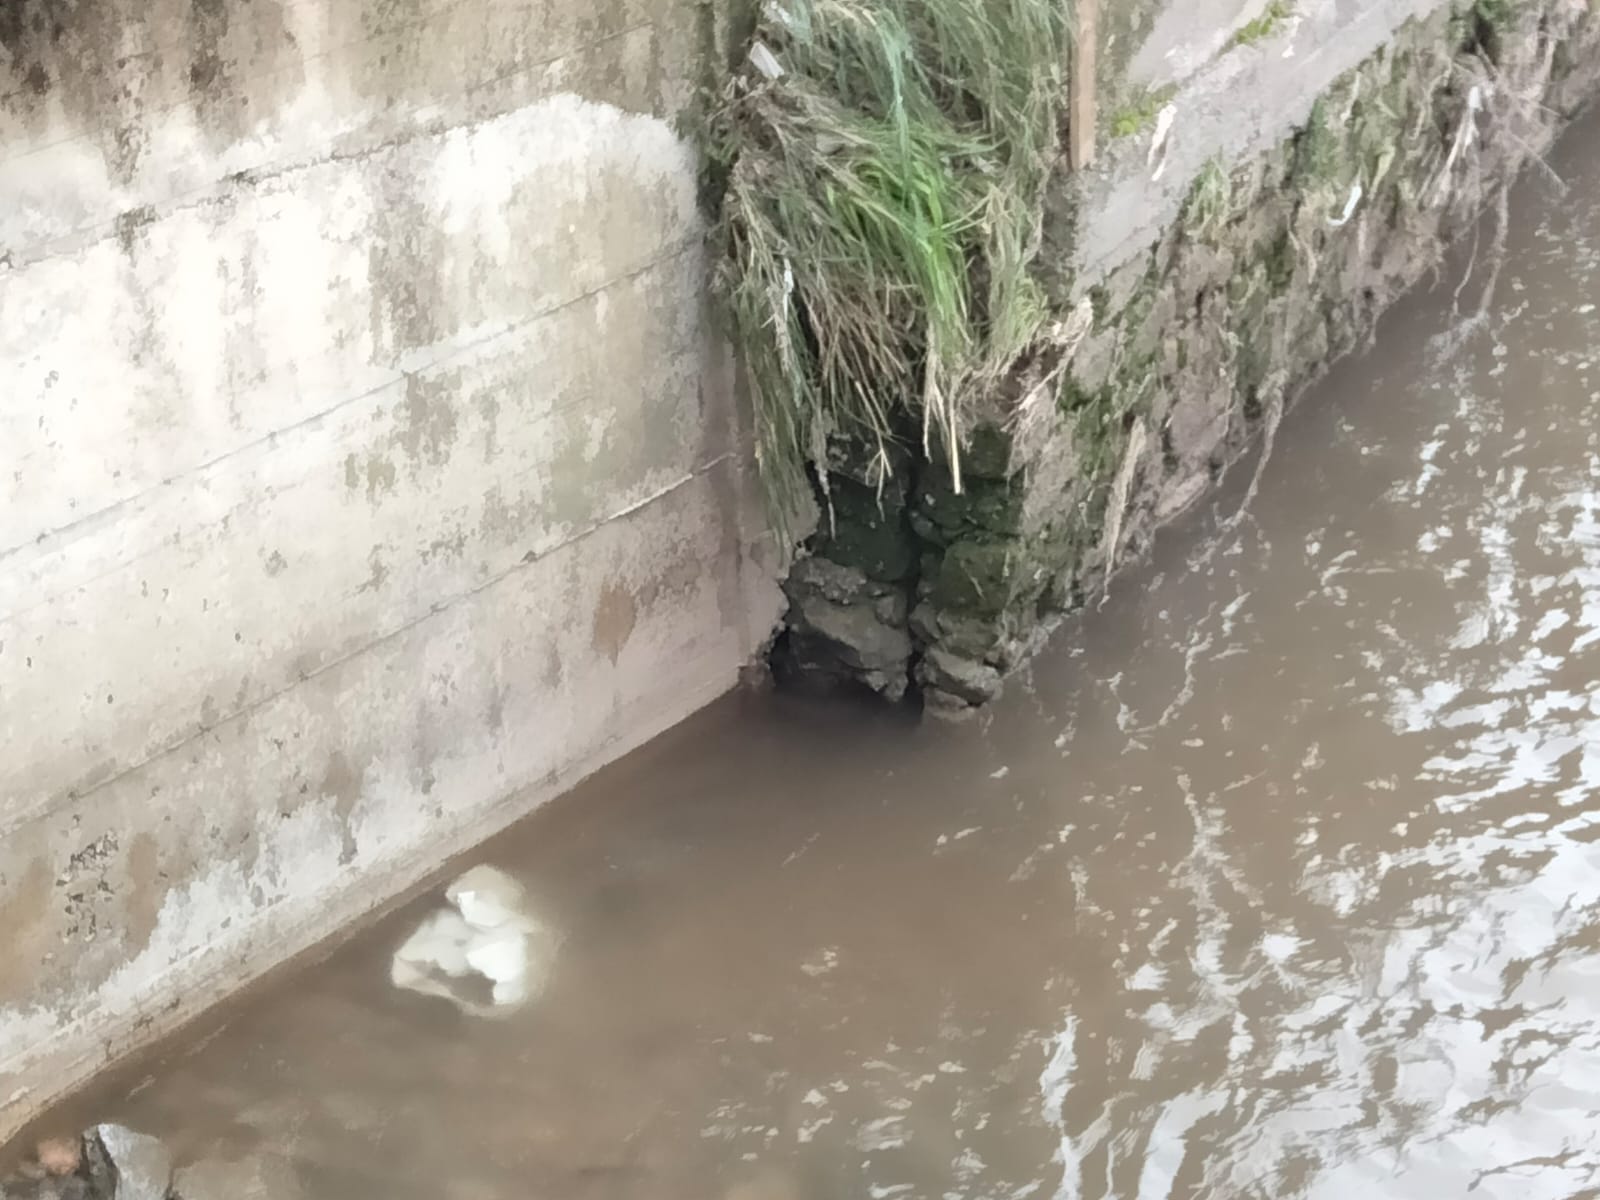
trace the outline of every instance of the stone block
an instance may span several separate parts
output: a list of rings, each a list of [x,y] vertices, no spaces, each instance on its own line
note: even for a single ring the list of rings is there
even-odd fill
[[[983,662],[962,657],[947,650],[935,647],[926,653],[918,666],[918,677],[925,689],[937,690],[974,706],[984,704],[998,694],[1002,681],[1001,671]]]

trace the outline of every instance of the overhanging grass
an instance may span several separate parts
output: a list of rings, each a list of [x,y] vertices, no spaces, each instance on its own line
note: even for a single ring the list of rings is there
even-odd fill
[[[719,224],[725,253],[717,276],[752,383],[761,472],[776,520],[786,527],[811,496],[806,463],[815,465],[826,491],[827,445],[839,436],[875,450],[878,471],[890,470],[889,444],[908,435],[945,449],[959,490],[962,432],[971,404],[994,391],[1040,333],[1046,304],[1029,268],[1037,251],[1044,187],[1057,150],[1067,31],[1066,0],[790,0],[767,6],[754,35],[784,70],[776,80],[750,69],[733,82],[709,124],[711,152],[726,175]]]

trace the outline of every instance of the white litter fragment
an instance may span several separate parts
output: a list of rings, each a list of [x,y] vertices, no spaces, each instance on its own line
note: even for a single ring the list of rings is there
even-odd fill
[[[1153,182],[1159,180],[1164,173],[1167,163],[1166,149],[1167,141],[1175,120],[1177,109],[1175,104],[1168,103],[1158,113],[1147,156],[1147,166],[1155,165],[1151,178]]]
[[[1463,153],[1476,142],[1478,134],[1476,117],[1483,110],[1486,93],[1483,85],[1475,84],[1468,91],[1466,111],[1459,123],[1448,155],[1437,176],[1436,196],[1442,198],[1448,188],[1450,174]]]
[[[763,42],[757,41],[751,45],[748,56],[751,63],[763,76],[770,80],[780,79],[785,73],[783,68],[769,48]]]
[[[1352,185],[1344,210],[1338,219],[1329,218],[1328,224],[1334,228],[1340,228],[1348,223],[1362,200],[1364,193],[1362,184],[1358,181]]]
[[[526,895],[518,882],[495,868],[481,865],[466,872],[445,890],[450,906],[430,912],[395,953],[391,961],[390,982],[398,988],[447,999],[471,1015],[490,1016],[513,1010],[541,992],[559,938],[528,912]],[[451,982],[475,973],[491,983],[491,1004],[479,1004],[458,993]]]

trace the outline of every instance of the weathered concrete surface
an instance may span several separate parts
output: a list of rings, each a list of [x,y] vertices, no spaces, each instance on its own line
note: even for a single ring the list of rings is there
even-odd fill
[[[690,3],[156,2],[117,0],[69,8],[36,0],[0,14],[0,805],[0,1136],[57,1090],[406,887],[428,869],[731,686],[775,613],[726,365],[704,323],[694,157],[670,126],[698,66],[698,20]]]
[[[1130,25],[1123,79],[1130,88],[1162,88],[1181,83],[1214,60],[1246,23],[1260,19],[1268,11],[1270,0],[1191,0],[1187,3],[1164,4],[1157,0],[1133,0],[1110,7]]]
[[[1209,162],[1233,163],[1272,150],[1304,125],[1316,100],[1341,76],[1353,70],[1386,44],[1403,23],[1452,6],[1453,0],[1296,0],[1285,19],[1248,45],[1228,45],[1242,23],[1260,15],[1266,6],[1253,0],[1208,0],[1205,14],[1184,3],[1167,4],[1131,64],[1130,75],[1140,86],[1182,85],[1169,99],[1175,114],[1155,165],[1148,160],[1154,129],[1111,146],[1104,165],[1084,178],[1073,266],[1085,289],[1147,247],[1174,223],[1196,177]],[[1213,16],[1227,18],[1203,34],[1198,29]]]

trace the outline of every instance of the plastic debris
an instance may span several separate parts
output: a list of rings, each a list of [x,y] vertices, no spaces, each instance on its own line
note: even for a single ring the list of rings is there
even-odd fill
[[[783,68],[771,51],[761,41],[756,41],[750,48],[749,59],[753,66],[767,79],[774,80],[781,78],[785,73]]]
[[[430,913],[395,953],[391,962],[391,982],[398,988],[447,999],[469,1014],[495,1017],[516,1009],[542,991],[558,939],[528,912],[525,892],[517,881],[493,867],[478,866],[463,874],[445,890],[450,906]],[[455,983],[476,974],[491,985],[488,1005],[469,999]]]

